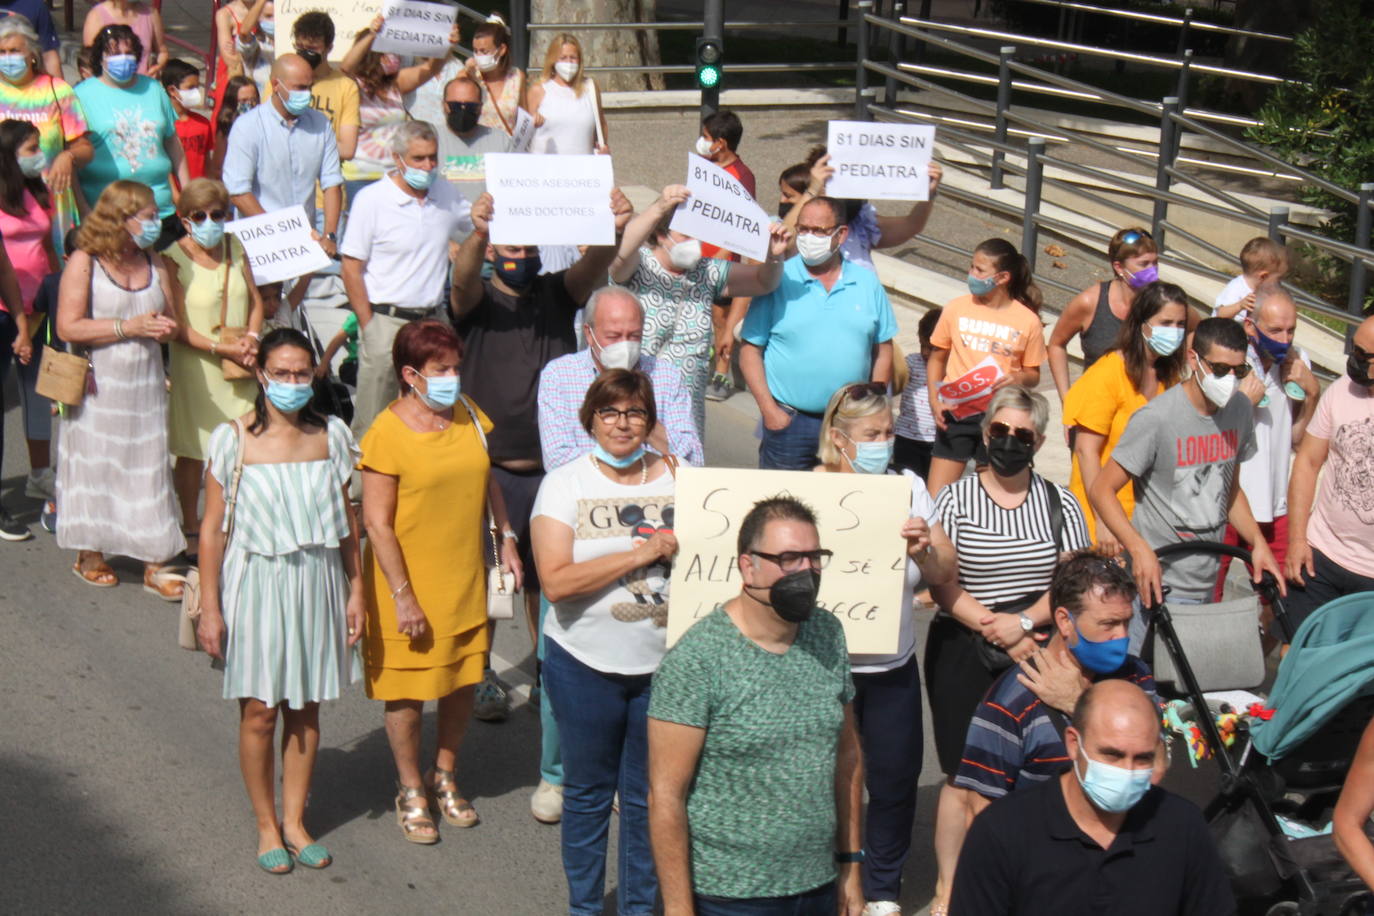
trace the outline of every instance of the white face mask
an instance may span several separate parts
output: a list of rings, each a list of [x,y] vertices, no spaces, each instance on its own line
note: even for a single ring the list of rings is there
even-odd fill
[[[590,330],[590,338],[597,346],[600,364],[605,369],[622,369],[631,370],[637,366],[641,352],[641,342],[632,340],[621,340],[608,345],[602,345],[594,332]]]
[[[704,158],[711,158],[714,143],[703,136],[699,136],[695,145],[695,152]]]
[[[554,64],[554,68],[557,75],[565,81],[570,82],[575,78],[580,69],[580,62],[559,61]]]
[[[479,70],[484,73],[490,72],[496,69],[499,65],[499,58],[493,54],[479,54],[473,55]]]
[[[701,242],[695,239],[689,239],[673,245],[668,251],[669,259],[674,268],[683,271],[690,270],[700,262],[703,256]]]
[[[190,89],[179,90],[178,94],[182,105],[187,108],[198,108],[203,104],[204,98],[202,89],[198,86]]]
[[[827,261],[834,253],[831,247],[834,236],[827,237],[814,235],[808,233],[798,235],[796,241],[797,251],[807,266],[817,266]]]
[[[1215,377],[1210,371],[1204,371],[1205,365],[1199,360],[1199,367],[1195,369],[1203,395],[1216,407],[1221,409],[1229,402],[1236,389],[1237,381],[1235,373],[1229,373],[1220,378]]]

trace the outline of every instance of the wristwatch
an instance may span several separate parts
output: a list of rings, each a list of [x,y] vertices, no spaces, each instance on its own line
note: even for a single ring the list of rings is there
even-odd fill
[[[1030,617],[1023,611],[1019,616],[1020,625],[1024,633],[1029,633],[1033,630],[1035,625]]]
[[[834,861],[839,864],[863,863],[866,854],[861,850],[850,852],[834,852]]]
[[[324,238],[333,243],[338,243],[337,234],[333,232],[329,232],[324,234]]]
[[[512,528],[507,528],[502,531],[503,538],[515,541],[518,545],[519,540],[518,535]]]

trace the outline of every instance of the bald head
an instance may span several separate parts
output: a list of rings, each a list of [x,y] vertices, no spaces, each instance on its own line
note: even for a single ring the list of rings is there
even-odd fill
[[[1129,681],[1118,679],[1107,679],[1091,685],[1081,696],[1073,711],[1072,723],[1086,744],[1096,743],[1110,735],[1132,736],[1152,748],[1158,739],[1160,724],[1159,715],[1154,703],[1142,689]]]
[[[1297,307],[1294,301],[1287,291],[1278,285],[1264,284],[1256,292],[1254,315],[1264,325],[1276,323],[1285,326],[1296,323]]]
[[[1366,353],[1374,353],[1374,316],[1366,319],[1357,327],[1354,337],[1354,344]]]
[[[272,65],[271,74],[271,79],[288,91],[311,88],[313,81],[313,71],[309,64],[299,55],[292,53],[288,53],[276,57]]]

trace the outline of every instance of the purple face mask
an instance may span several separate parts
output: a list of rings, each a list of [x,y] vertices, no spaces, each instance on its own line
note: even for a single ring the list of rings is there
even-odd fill
[[[1157,265],[1151,265],[1133,274],[1127,272],[1125,279],[1131,289],[1138,290],[1149,284],[1158,280],[1159,276]]]

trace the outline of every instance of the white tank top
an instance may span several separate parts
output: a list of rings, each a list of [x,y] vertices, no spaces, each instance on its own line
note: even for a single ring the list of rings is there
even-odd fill
[[[529,150],[537,154],[592,154],[596,141],[596,113],[594,101],[594,89],[591,79],[584,77],[582,95],[575,95],[572,89],[552,80],[543,83],[545,94],[537,112],[545,121],[536,131]]]

